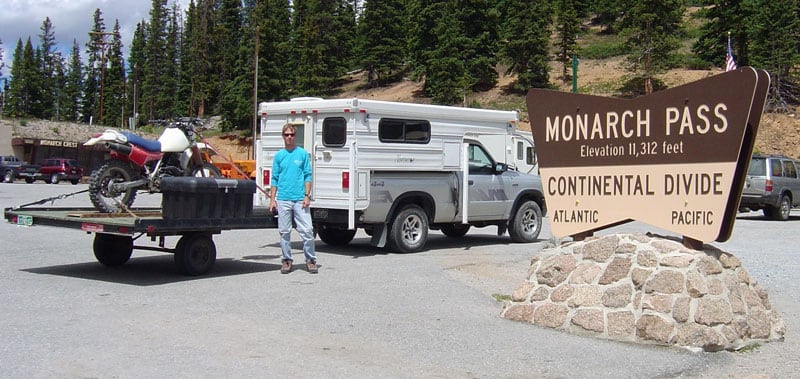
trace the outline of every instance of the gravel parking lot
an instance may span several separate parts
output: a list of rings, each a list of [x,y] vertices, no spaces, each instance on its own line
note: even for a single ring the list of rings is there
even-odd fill
[[[750,274],[765,286],[788,327],[784,342],[763,344],[745,352],[695,353],[677,349],[612,342],[572,335],[499,318],[503,304],[494,298],[509,294],[525,279],[530,260],[552,239],[546,222],[541,243],[511,244],[508,236],[495,237],[495,228],[475,229],[458,241],[434,232],[426,251],[413,254],[389,254],[369,246],[369,238],[360,232],[350,246],[336,249],[317,242],[321,274],[311,275],[301,269],[281,276],[278,237],[276,230],[228,231],[214,237],[219,255],[212,273],[197,278],[178,275],[169,254],[136,250],[129,263],[113,270],[96,263],[91,250],[92,236],[77,230],[43,227],[20,227],[4,222],[0,226],[0,341],[0,371],[5,378],[84,377],[111,378],[172,377],[396,377],[400,378],[439,377],[477,378],[494,377],[629,377],[754,377],[795,378],[800,372],[800,277],[797,235],[800,230],[800,212],[795,211],[788,222],[767,221],[758,213],[739,215],[731,241],[714,245],[739,257]],[[86,185],[0,184],[0,206],[7,207],[84,189]],[[665,232],[636,222],[602,232]],[[89,206],[87,194],[56,201],[54,205]],[[136,205],[159,205],[159,195],[141,195]],[[144,237],[136,243],[155,245]],[[295,258],[303,260],[297,243]]]

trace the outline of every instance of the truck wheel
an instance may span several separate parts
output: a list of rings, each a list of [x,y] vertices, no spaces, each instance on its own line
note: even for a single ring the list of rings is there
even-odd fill
[[[34,179],[30,177],[26,177],[25,180],[26,183],[30,184],[34,182]]]
[[[523,243],[532,242],[536,240],[541,230],[542,224],[542,214],[540,206],[534,200],[527,200],[518,208],[511,221],[508,228],[509,234],[513,242],[518,243]]]
[[[4,173],[3,182],[6,183],[11,183],[14,181],[15,177],[14,172],[10,170]]]
[[[765,214],[769,217],[775,220],[780,221],[784,221],[788,220],[790,215],[791,209],[791,200],[788,195],[783,194],[780,199],[778,207],[771,207],[765,208]]]
[[[390,248],[396,252],[405,253],[410,253],[420,251],[424,246],[426,242],[428,234],[428,221],[426,213],[419,207],[415,205],[409,205],[402,209],[395,217],[390,227],[390,231],[388,240]]]
[[[121,211],[120,203],[126,207],[130,207],[134,200],[136,195],[136,189],[132,189],[123,193],[112,192],[109,185],[115,182],[126,182],[134,180],[137,176],[129,164],[118,160],[109,160],[92,174],[89,181],[89,193],[90,199],[95,208],[103,212],[114,213]]]
[[[71,184],[76,185],[79,183],[79,179],[72,179],[70,180]]]
[[[341,229],[329,228],[323,226],[317,229],[317,233],[321,240],[325,243],[332,246],[342,246],[346,245],[351,242],[354,237],[356,233],[356,230]]]
[[[116,267],[124,264],[130,259],[133,249],[133,242],[132,237],[100,233],[96,233],[93,243],[93,249],[96,259],[102,264],[109,267]]]
[[[462,224],[448,224],[442,225],[440,229],[443,234],[449,237],[456,238],[462,237],[467,234],[470,228],[470,224]]]
[[[217,167],[212,164],[208,163],[204,163],[201,167],[197,167],[192,171],[191,176],[198,177],[221,178],[223,178],[223,176]]]
[[[50,178],[50,179],[49,183],[56,184],[60,183],[59,182],[59,178],[58,174],[52,174]]]
[[[180,239],[175,250],[174,261],[179,271],[184,274],[195,276],[205,273],[213,267],[216,257],[216,250],[215,245],[210,234],[204,233],[193,233],[183,235]]]

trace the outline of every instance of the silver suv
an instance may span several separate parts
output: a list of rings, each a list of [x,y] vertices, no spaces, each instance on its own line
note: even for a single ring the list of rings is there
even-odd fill
[[[763,210],[764,215],[775,220],[788,220],[792,208],[800,205],[800,161],[783,156],[765,155],[754,155],[751,160],[745,181],[740,204],[740,211]]]

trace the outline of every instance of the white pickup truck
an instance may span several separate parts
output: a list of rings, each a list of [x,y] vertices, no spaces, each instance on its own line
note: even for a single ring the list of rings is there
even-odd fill
[[[359,227],[372,236],[371,244],[400,252],[415,252],[424,248],[429,229],[437,229],[452,237],[461,237],[472,227],[498,226],[498,236],[508,232],[513,242],[530,242],[538,239],[546,209],[540,176],[509,169],[507,143],[512,143],[518,118],[516,112],[352,99],[311,99],[260,104],[261,138],[256,142],[258,183],[268,188],[273,155],[283,147],[281,128],[289,122],[297,129],[297,142],[312,156],[312,218],[316,231],[323,242],[333,245],[349,244]],[[255,204],[265,204],[269,201],[264,194],[259,194]]]

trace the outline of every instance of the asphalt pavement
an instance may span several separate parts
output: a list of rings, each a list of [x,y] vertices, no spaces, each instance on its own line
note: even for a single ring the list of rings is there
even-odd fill
[[[24,227],[2,222],[0,232],[0,376],[11,378],[137,378],[148,377],[197,378],[241,377],[396,378],[543,378],[798,377],[800,372],[800,281],[798,237],[800,212],[795,211],[788,222],[767,221],[758,213],[740,214],[729,242],[712,244],[739,257],[750,274],[764,285],[787,325],[786,341],[762,344],[743,352],[694,353],[682,349],[614,342],[574,335],[500,318],[503,301],[526,277],[530,259],[552,242],[547,221],[539,243],[512,244],[508,236],[497,237],[495,227],[474,229],[462,239],[451,239],[433,231],[425,252],[410,254],[387,253],[369,246],[369,237],[360,232],[349,246],[335,248],[316,241],[321,273],[313,275],[303,270],[299,241],[294,244],[296,271],[280,275],[280,253],[277,230],[226,231],[214,237],[218,260],[211,272],[198,278],[179,275],[169,254],[137,250],[129,262],[115,269],[97,264],[92,252],[92,235],[77,230],[38,226]],[[0,206],[8,207],[85,189],[85,185],[0,184]],[[634,222],[601,232],[666,232]],[[89,206],[87,193],[53,202],[60,206]],[[136,205],[159,205],[160,195],[140,194]],[[145,236],[135,244],[156,245]]]

